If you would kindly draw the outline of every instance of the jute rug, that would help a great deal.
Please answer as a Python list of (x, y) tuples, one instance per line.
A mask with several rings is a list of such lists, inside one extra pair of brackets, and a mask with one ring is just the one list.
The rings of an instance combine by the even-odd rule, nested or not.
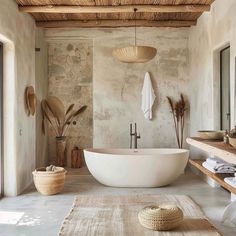
[[(117, 196), (94, 196), (78, 196), (75, 200), (73, 207), (71, 211), (64, 221), (59, 234), (61, 236), (157, 236), (204, 236), (202, 235), (211, 236), (219, 236), (220, 234), (208, 221), (199, 207), (188, 197), (184, 195), (151, 195)], [(183, 223), (177, 228), (172, 231), (165, 232), (165, 231), (160, 232), (147, 229), (140, 225), (138, 218), (138, 212), (144, 207), (148, 205), (159, 204), (163, 203), (170, 203), (178, 205), (183, 211), (185, 219)]]

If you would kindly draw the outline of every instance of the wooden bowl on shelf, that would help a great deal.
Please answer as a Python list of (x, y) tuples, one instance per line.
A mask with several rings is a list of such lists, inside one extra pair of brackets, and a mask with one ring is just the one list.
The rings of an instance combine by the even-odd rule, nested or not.
[(200, 130), (202, 131), (198, 131), (198, 134), (200, 138), (210, 140), (223, 140), (224, 135), (225, 131), (219, 130), (221, 131), (207, 130)]
[(236, 148), (236, 136), (235, 138), (229, 137), (229, 144), (235, 148)]

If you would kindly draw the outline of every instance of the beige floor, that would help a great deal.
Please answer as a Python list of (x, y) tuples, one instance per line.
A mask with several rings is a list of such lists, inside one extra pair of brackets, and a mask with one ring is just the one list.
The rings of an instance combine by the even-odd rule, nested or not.
[(188, 195), (200, 205), (209, 219), (220, 231), (223, 235), (227, 236), (236, 235), (236, 228), (229, 228), (221, 225), (220, 220), (224, 209), (230, 202), (230, 194), (226, 191), (220, 188), (212, 188), (204, 182), (197, 176), (189, 172), (178, 179), (175, 183), (170, 186), (161, 188), (149, 188), (145, 189), (131, 188), (116, 188), (106, 187), (100, 184), (88, 173), (86, 169), (70, 170), (68, 174), (64, 191), (62, 194), (48, 197), (42, 196), (36, 192), (33, 186), (28, 189), (23, 195), (13, 198), (3, 198), (0, 202), (0, 236), (13, 236), (17, 235), (22, 236), (56, 236), (59, 230), (61, 224), (70, 209), (76, 195), (85, 194), (104, 194), (108, 195), (145, 193), (143, 194), (183, 194)]

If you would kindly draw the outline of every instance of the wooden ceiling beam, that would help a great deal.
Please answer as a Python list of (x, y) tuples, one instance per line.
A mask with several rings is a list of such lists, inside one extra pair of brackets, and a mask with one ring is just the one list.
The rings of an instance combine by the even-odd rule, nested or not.
[[(36, 22), (37, 27), (50, 28), (107, 28), (126, 27), (134, 27), (135, 25), (135, 21), (133, 20), (95, 20), (83, 21), (79, 21), (75, 20), (77, 21), (40, 21)], [(182, 27), (187, 27), (191, 26), (196, 25), (197, 21), (181, 21), (173, 20), (159, 21), (137, 20), (136, 22), (136, 26), (139, 27), (177, 27), (175, 28)]]
[(134, 12), (134, 8), (136, 8), (138, 13), (139, 12), (160, 13), (183, 12), (200, 12), (209, 11), (210, 9), (210, 5), (197, 5), (191, 4), (193, 5), (133, 5), (111, 6), (57, 6), (53, 5), (45, 6), (19, 6), (19, 10), (22, 12), (33, 13), (130, 13)]

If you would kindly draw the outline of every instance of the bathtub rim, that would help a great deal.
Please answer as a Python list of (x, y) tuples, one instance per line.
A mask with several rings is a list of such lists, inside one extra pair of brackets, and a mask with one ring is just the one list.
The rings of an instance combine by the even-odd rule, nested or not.
[[(119, 148), (88, 148), (83, 150), (85, 152), (98, 155), (121, 156), (140, 156), (151, 157), (156, 156), (158, 155), (171, 157), (171, 156), (175, 157), (175, 155), (181, 155), (188, 154), (189, 156), (190, 150), (186, 149), (170, 148), (143, 148), (139, 149)], [(144, 151), (146, 150), (151, 151), (158, 151), (156, 150), (165, 151), (172, 150), (177, 152), (158, 152), (148, 153), (142, 152), (144, 153), (138, 153), (139, 150)], [(119, 151), (126, 151), (126, 150), (131, 152), (123, 153), (119, 153)], [(117, 151), (115, 154), (114, 151)]]

